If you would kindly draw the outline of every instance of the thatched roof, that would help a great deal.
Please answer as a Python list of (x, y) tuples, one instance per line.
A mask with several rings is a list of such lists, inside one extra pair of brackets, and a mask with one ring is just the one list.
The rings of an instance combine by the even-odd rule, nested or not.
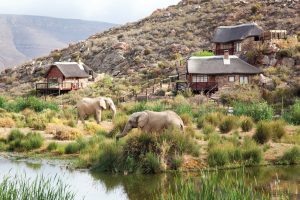
[(262, 73), (262, 70), (254, 66), (253, 66), (237, 57), (238, 56), (229, 56), (230, 60), (230, 64), (224, 64), (224, 56), (208, 56), (206, 57), (193, 57), (189, 58), (188, 63), (187, 72), (193, 74), (204, 74), (208, 75), (223, 74), (257, 74)]
[(263, 31), (256, 23), (248, 23), (250, 24), (245, 24), (233, 26), (222, 26), (218, 27), (215, 31), (214, 36), (212, 41), (216, 43), (225, 43), (234, 41), (238, 41), (243, 40), (249, 37), (260, 37)]
[(50, 66), (48, 72), (49, 72), (52, 67), (57, 67), (62, 73), (66, 78), (87, 78), (89, 77), (88, 70), (90, 70), (91, 69), (82, 63), (70, 62), (58, 62), (51, 65)]

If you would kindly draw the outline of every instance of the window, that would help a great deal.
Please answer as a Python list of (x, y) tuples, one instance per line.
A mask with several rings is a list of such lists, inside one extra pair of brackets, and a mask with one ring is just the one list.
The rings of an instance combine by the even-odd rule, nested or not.
[(241, 52), (242, 51), (241, 44), (242, 43), (238, 42), (236, 44), (236, 50), (237, 52)]
[(221, 45), (221, 49), (227, 49), (227, 50), (232, 48), (232, 43), (224, 43), (222, 44)]
[(229, 82), (235, 82), (235, 76), (229, 76), (228, 78)]
[(193, 75), (192, 78), (192, 82), (196, 83), (197, 82), (208, 82), (208, 76), (206, 75)]
[(248, 77), (246, 76), (240, 76), (240, 84), (248, 84), (249, 82), (248, 81)]

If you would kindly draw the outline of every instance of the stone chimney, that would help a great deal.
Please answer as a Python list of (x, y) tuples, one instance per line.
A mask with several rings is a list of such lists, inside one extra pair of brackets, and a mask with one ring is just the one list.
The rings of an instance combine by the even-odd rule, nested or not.
[(228, 50), (224, 50), (224, 65), (229, 65), (230, 63), (229, 51)]

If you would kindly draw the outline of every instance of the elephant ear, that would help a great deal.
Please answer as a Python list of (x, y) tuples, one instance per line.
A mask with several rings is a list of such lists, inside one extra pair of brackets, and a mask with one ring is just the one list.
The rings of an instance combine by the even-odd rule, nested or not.
[(147, 123), (149, 118), (148, 113), (144, 112), (141, 112), (139, 117), (138, 118), (137, 123), (138, 121), (138, 127), (143, 128)]
[(105, 100), (103, 98), (99, 98), (99, 101), (98, 99), (100, 107), (104, 109), (107, 109)]

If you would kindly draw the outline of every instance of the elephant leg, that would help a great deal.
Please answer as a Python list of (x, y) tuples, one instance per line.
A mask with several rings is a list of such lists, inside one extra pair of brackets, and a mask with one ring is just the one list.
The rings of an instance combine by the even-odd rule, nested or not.
[(99, 125), (101, 121), (101, 114), (102, 114), (101, 110), (97, 111), (96, 112), (96, 120)]

